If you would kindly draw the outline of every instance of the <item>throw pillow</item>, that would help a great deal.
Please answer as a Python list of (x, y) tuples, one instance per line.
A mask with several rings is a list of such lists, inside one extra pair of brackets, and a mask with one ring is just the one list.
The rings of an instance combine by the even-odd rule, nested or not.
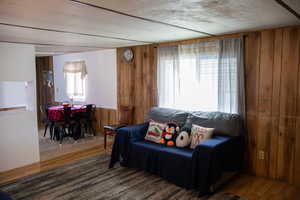
[(197, 145), (211, 138), (213, 134), (214, 128), (208, 128), (200, 126), (193, 124), (191, 130), (191, 143), (190, 148), (194, 149)]
[(162, 138), (162, 134), (167, 125), (165, 123), (161, 123), (153, 121), (150, 121), (149, 123), (149, 127), (145, 137), (145, 140), (151, 141), (156, 143), (160, 143), (160, 139)]

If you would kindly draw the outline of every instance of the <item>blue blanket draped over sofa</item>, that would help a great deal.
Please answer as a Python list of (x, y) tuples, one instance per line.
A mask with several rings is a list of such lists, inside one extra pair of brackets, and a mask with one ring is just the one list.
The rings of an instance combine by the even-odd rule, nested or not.
[(198, 145), (195, 149), (185, 148), (168, 147), (158, 144), (150, 142), (144, 140), (149, 124), (149, 122), (137, 125), (120, 128), (117, 133), (113, 147), (109, 168), (113, 167), (116, 162), (120, 162), (121, 166), (140, 169), (156, 174), (177, 185), (189, 189), (197, 189), (202, 194), (209, 192), (209, 187), (219, 179), (223, 172), (239, 171), (242, 167), (244, 150), (244, 141), (243, 136), (216, 136)]

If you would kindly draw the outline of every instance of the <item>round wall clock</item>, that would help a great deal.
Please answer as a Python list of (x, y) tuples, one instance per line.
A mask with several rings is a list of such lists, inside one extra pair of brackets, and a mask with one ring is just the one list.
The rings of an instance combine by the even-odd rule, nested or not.
[(124, 59), (128, 62), (132, 61), (132, 60), (134, 56), (132, 49), (128, 48), (127, 47), (124, 51), (123, 55)]

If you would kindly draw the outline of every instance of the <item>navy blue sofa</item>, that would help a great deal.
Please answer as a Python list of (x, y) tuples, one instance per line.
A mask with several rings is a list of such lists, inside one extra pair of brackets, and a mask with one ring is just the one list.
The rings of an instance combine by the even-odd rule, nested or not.
[(149, 125), (148, 121), (142, 124), (120, 128), (117, 133), (114, 143), (109, 168), (113, 167), (116, 162), (120, 162), (121, 166), (145, 170), (158, 175), (179, 186), (189, 189), (195, 189), (199, 191), (201, 195), (214, 191), (223, 178), (226, 173), (232, 175), (242, 169), (244, 149), (243, 123), (241, 119), (238, 115), (215, 112), (190, 112), (154, 107), (149, 113), (145, 121), (152, 119), (156, 121), (165, 122), (172, 121), (182, 125), (190, 123), (215, 128), (214, 137), (198, 145), (195, 149), (185, 148), (168, 147), (144, 140)]
[(6, 193), (0, 191), (0, 200), (12, 200), (12, 198)]

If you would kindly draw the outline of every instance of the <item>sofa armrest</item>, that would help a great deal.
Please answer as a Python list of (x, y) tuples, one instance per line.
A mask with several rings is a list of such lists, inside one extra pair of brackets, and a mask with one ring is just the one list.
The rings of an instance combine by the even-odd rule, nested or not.
[(119, 129), (118, 128), (117, 134), (127, 134), (129, 139), (132, 141), (134, 141), (143, 140), (145, 136), (148, 129), (149, 123), (150, 122), (146, 122), (141, 124), (129, 126), (123, 127)]
[(222, 170), (227, 171), (234, 171), (239, 170), (242, 166), (243, 162), (244, 148), (244, 137), (242, 136), (231, 137), (227, 136), (216, 136), (196, 146), (195, 150), (196, 152), (203, 151), (209, 152), (214, 154), (214, 157), (220, 165), (219, 167), (222, 167)]
[(144, 123), (142, 124), (141, 124), (130, 126), (123, 127), (118, 129), (117, 132), (114, 142), (112, 151), (111, 156), (110, 165), (109, 163), (109, 168), (113, 167), (115, 163), (120, 161), (121, 165), (127, 166), (126, 165), (128, 158), (129, 150), (130, 146), (130, 142), (133, 141), (143, 140), (144, 137), (148, 129), (149, 123)]
[[(204, 186), (210, 186), (216, 183), (216, 182), (221, 176), (223, 172), (230, 171), (237, 171), (241, 170), (243, 162), (244, 150), (244, 138), (241, 136), (234, 137), (224, 136), (216, 136), (196, 146), (195, 150), (193, 152), (193, 161), (195, 169), (195, 174), (197, 185)], [(203, 188), (199, 187), (201, 188), (200, 192), (207, 192), (210, 188)], [(206, 173), (204, 176), (202, 172)]]
[(215, 137), (211, 138), (205, 141), (200, 144), (197, 145), (195, 149), (196, 151), (200, 150), (204, 148), (208, 149), (212, 149), (216, 148), (224, 143), (228, 142), (231, 138), (229, 137)]
[(196, 151), (204, 148), (209, 149), (215, 149), (224, 148), (230, 146), (233, 148), (239, 148), (243, 146), (244, 142), (244, 137), (242, 136), (216, 136), (214, 137), (209, 139), (197, 145), (195, 149)]

